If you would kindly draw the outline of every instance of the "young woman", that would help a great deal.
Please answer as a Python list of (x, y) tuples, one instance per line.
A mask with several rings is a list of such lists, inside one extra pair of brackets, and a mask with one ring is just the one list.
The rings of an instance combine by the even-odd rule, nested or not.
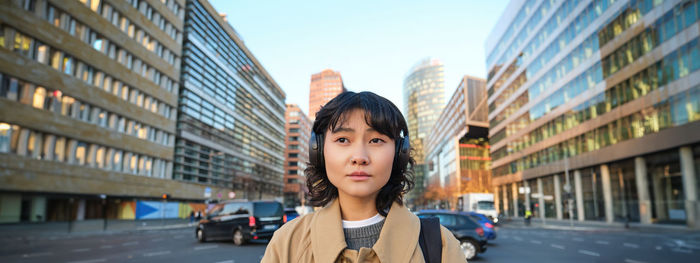
[[(370, 92), (344, 92), (329, 102), (317, 113), (310, 141), (310, 164), (305, 171), (311, 201), (322, 209), (289, 222), (276, 231), (267, 248), (261, 262), (425, 262), (419, 244), (420, 220), (403, 205), (403, 195), (413, 186), (412, 173), (408, 166), (416, 163), (410, 155), (406, 122), (397, 107), (388, 100)], [(466, 262), (457, 240), (447, 229), (441, 226), (442, 262)]]

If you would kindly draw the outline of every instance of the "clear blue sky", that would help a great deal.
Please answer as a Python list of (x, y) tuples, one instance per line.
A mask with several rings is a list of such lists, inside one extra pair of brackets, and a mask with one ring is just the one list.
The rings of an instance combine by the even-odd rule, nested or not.
[(386, 97), (403, 110), (402, 93), (403, 79), (412, 66), (424, 57), (433, 57), (442, 60), (445, 66), (445, 97), (447, 101), (465, 74), (486, 78), (484, 42), (508, 3), (506, 0), (417, 1), (298, 1), (224, 0), (209, 0), (220, 13), (226, 13), (230, 24), (236, 29), (246, 45), (286, 93), (286, 103), (296, 103), (308, 114), (308, 95), (311, 74), (330, 68), (341, 73), (346, 87), (352, 91), (371, 91)]

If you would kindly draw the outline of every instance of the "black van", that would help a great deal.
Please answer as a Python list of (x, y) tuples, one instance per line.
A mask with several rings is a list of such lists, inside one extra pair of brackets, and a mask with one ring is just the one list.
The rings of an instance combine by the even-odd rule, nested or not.
[(217, 204), (208, 211), (206, 218), (200, 221), (196, 229), (196, 237), (200, 242), (204, 242), (214, 240), (231, 240), (237, 245), (242, 245), (251, 240), (269, 240), (273, 234), (286, 220), (282, 203), (274, 201), (227, 201), (222, 203)]

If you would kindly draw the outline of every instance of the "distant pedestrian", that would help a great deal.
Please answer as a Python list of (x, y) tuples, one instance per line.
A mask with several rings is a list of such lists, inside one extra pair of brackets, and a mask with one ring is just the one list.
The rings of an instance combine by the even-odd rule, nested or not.
[(191, 212), (189, 216), (190, 220), (190, 224), (194, 224), (195, 220), (195, 214), (194, 210), (192, 211)]
[(430, 253), (437, 251), (434, 258), (442, 262), (465, 262), (465, 255), (461, 251), (459, 243), (452, 233), (444, 227), (436, 225), (434, 231), (439, 241), (432, 243), (437, 245), (437, 250), (433, 250), (434, 246), (427, 245), (425, 252), (419, 244), (421, 225), (421, 220), (403, 205), (403, 196), (413, 185), (412, 177), (415, 161), (411, 155), (409, 134), (406, 122), (398, 108), (388, 100), (370, 92), (343, 92), (326, 104), (316, 113), (309, 144), (310, 164), (305, 171), (307, 186), (314, 206), (323, 206), (320, 210), (288, 222), (275, 232), (266, 249), (262, 262), (423, 262)]
[(531, 222), (532, 212), (530, 210), (526, 210), (525, 213), (525, 223), (528, 227), (529, 226)]

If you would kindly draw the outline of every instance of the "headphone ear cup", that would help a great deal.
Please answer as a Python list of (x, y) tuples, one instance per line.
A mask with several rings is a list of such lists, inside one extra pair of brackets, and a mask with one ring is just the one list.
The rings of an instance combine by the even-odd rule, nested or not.
[(410, 140), (408, 137), (404, 137), (399, 139), (397, 145), (396, 156), (395, 165), (396, 163), (396, 168), (400, 169), (402, 173), (406, 170), (409, 161), (410, 155)]
[(323, 155), (323, 136), (319, 135), (312, 131), (309, 142), (309, 158), (310, 164), (316, 167), (324, 164)]

